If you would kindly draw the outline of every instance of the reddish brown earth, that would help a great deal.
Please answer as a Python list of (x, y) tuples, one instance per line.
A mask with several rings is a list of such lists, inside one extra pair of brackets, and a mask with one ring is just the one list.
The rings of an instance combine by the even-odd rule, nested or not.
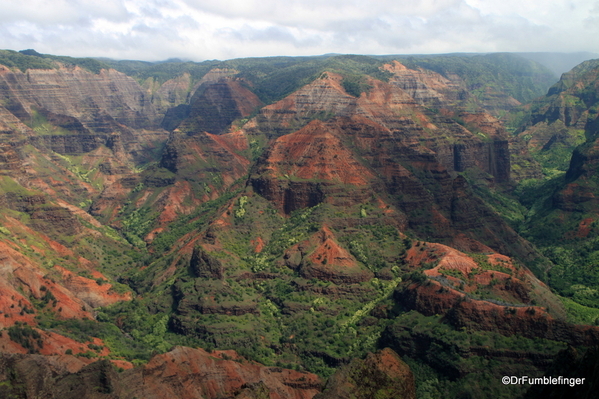
[(306, 278), (315, 278), (327, 281), (331, 281), (339, 284), (343, 283), (347, 284), (356, 283), (367, 281), (374, 277), (374, 274), (362, 265), (346, 250), (339, 245), (332, 231), (328, 227), (323, 226), (320, 231), (314, 234), (308, 239), (293, 246), (285, 253), (284, 257), (286, 265), (293, 269), (299, 269), (300, 274)]
[[(209, 353), (201, 349), (175, 347), (171, 352), (156, 356), (143, 366), (117, 373), (107, 364), (102, 362), (86, 365), (86, 361), (70, 356), (2, 355), (0, 359), (0, 381), (11, 381), (10, 370), (17, 375), (31, 395), (42, 395), (48, 398), (96, 398), (129, 399), (135, 397), (149, 399), (206, 399), (229, 398), (255, 398), (261, 392), (271, 399), (310, 399), (321, 390), (322, 382), (316, 375), (285, 369), (265, 366), (245, 360), (232, 351)], [(18, 386), (11, 393), (16, 394), (20, 392)]]
[(452, 248), (437, 244), (419, 242), (407, 252), (406, 260), (411, 267), (425, 267), (424, 274), (428, 279), (422, 283), (408, 283), (395, 293), (395, 297), (405, 308), (416, 310), (425, 315), (443, 315), (455, 326), (490, 331), (497, 331), (505, 335), (518, 334), (531, 338), (538, 337), (567, 342), (573, 345), (596, 345), (599, 341), (599, 327), (575, 325), (566, 322), (563, 306), (547, 287), (528, 270), (514, 265), (509, 257), (494, 253), (482, 255), (486, 264), (484, 268), (471, 257)]
[[(110, 124), (116, 122), (135, 127), (140, 127), (140, 114), (146, 119), (141, 124), (155, 124), (158, 116), (153, 106), (141, 88), (132, 78), (114, 70), (102, 70), (98, 75), (77, 67), (64, 67), (48, 70), (29, 70), (25, 73), (8, 69), (4, 66), (0, 66), (0, 79), (4, 86), (3, 95), (11, 99), (13, 108), (29, 113), (33, 107), (47, 110), (58, 115), (69, 115), (77, 118), (91, 130), (103, 130), (108, 128)], [(98, 110), (108, 112), (107, 120)], [(13, 103), (19, 103), (21, 107), (16, 107)]]
[[(179, 215), (188, 214), (203, 201), (196, 198), (189, 182), (185, 181), (178, 181), (158, 195), (155, 201), (152, 205), (155, 209), (162, 209), (158, 218), (159, 225), (166, 225), (176, 219)], [(147, 194), (139, 200), (138, 208), (145, 204), (145, 199), (151, 194), (148, 191)], [(151, 242), (151, 240), (146, 241)]]
[(254, 243), (254, 241), (252, 241), (252, 245), (255, 245), (254, 250), (255, 253), (259, 253), (262, 252), (263, 249), (265, 244), (262, 238), (258, 236)]
[(395, 298), (407, 309), (413, 309), (427, 316), (436, 315), (445, 315), (446, 319), (457, 328), (463, 327), (476, 330), (494, 331), (508, 336), (517, 334), (530, 338), (540, 337), (552, 340), (566, 342), (572, 345), (596, 345), (599, 341), (599, 327), (571, 324), (561, 319), (557, 319), (551, 316), (543, 306), (501, 305), (490, 301), (473, 299), (458, 291), (450, 288), (437, 281), (429, 281), (422, 285), (412, 283), (396, 293)]
[(241, 152), (248, 148), (247, 139), (243, 133), (238, 131), (219, 136), (203, 132), (199, 132), (190, 136), (175, 132), (172, 138), (167, 145), (161, 162), (163, 166), (174, 172), (185, 171), (185, 176), (189, 173), (198, 173), (200, 177), (204, 177), (205, 181), (210, 182), (212, 177), (207, 175), (206, 169), (215, 170), (216, 167), (222, 174), (225, 184), (230, 184), (246, 173), (250, 162)]
[(594, 219), (592, 218), (584, 218), (579, 224), (578, 228), (577, 237), (587, 237), (591, 230)]
[[(258, 116), (243, 127), (251, 134), (263, 133), (269, 136), (278, 136), (293, 132), (315, 118), (330, 115), (338, 117), (364, 117), (393, 133), (394, 138), (416, 153), (432, 155), (449, 171), (462, 171), (475, 165), (493, 175), (501, 182), (509, 179), (510, 164), (507, 139), (508, 135), (495, 118), (484, 112), (473, 114), (461, 113), (457, 115), (447, 109), (438, 116), (432, 114), (420, 105), (430, 106), (429, 102), (434, 102), (436, 107), (452, 107), (463, 91), (460, 85), (433, 72), (410, 70), (396, 62), (387, 69), (395, 74), (388, 83), (370, 79), (371, 90), (357, 98), (349, 95), (342, 89), (342, 76), (329, 72), (323, 73), (320, 78), (278, 102), (262, 108)], [(467, 119), (473, 129), (482, 131), (483, 137), (473, 133), (452, 119), (453, 116)]]
[(0, 242), (0, 256), (2, 260), (2, 264), (0, 284), (2, 288), (0, 292), (0, 309), (3, 313), (3, 317), (0, 317), (0, 325), (6, 327), (14, 325), (17, 321), (26, 322), (31, 325), (36, 325), (34, 318), (37, 312), (30, 299), (34, 298), (39, 300), (47, 293), (54, 295), (55, 301), (49, 301), (46, 306), (61, 317), (68, 318), (91, 318), (91, 307), (85, 302), (78, 298), (76, 294), (47, 276), (47, 272), (35, 263), (12, 248), (4, 242)]
[(260, 160), (251, 179), (251, 183), (255, 191), (271, 201), (278, 209), (287, 214), (295, 210), (315, 205), (324, 201), (343, 206), (351, 205), (365, 201), (371, 193), (371, 185), (376, 182), (373, 172), (359, 162), (356, 156), (342, 140), (344, 133), (339, 126), (315, 120), (298, 131), (276, 139)]
[[(456, 290), (461, 297), (465, 294), (476, 294), (493, 300), (520, 305), (529, 305), (533, 302), (551, 308), (553, 313), (557, 317), (565, 317), (565, 312), (559, 300), (553, 296), (548, 287), (534, 276), (528, 269), (514, 264), (511, 258), (491, 251), (484, 254), (468, 255), (450, 247), (441, 244), (421, 242), (417, 242), (407, 253), (406, 260), (411, 267), (424, 267), (424, 275), (438, 279), (439, 284), (452, 290)], [(480, 290), (482, 286), (485, 290), (483, 294)]]
[(270, 149), (266, 158), (265, 173), (277, 178), (285, 177), (290, 178), (331, 181), (337, 183), (363, 186), (373, 179), (373, 174), (356, 160), (352, 152), (342, 144), (339, 131), (333, 131), (321, 121), (315, 120), (302, 129), (294, 133), (278, 138)]
[[(22, 323), (35, 327), (37, 323), (37, 317), (43, 313), (52, 313), (59, 319), (93, 319), (93, 308), (131, 299), (131, 293), (120, 294), (111, 291), (112, 286), (107, 278), (95, 269), (95, 264), (82, 257), (78, 257), (72, 250), (53, 240), (46, 235), (32, 229), (21, 222), (9, 216), (4, 216), (2, 220), (3, 229), (10, 231), (12, 235), (0, 237), (0, 328), (9, 328)], [(74, 354), (90, 351), (86, 343), (80, 343), (54, 332), (45, 332), (38, 329), (40, 336), (39, 341), (32, 341), (36, 351), (45, 355), (61, 355), (70, 349)], [(6, 329), (2, 336), (2, 351), (8, 353), (26, 353), (27, 349), (10, 340)], [(71, 270), (88, 273), (93, 278), (87, 278), (79, 276)], [(108, 355), (108, 348), (97, 353), (102, 356)], [(93, 344), (103, 346), (99, 339), (94, 339)], [(78, 208), (70, 210), (76, 214), (82, 211)], [(68, 210), (72, 207), (67, 204), (61, 204)]]
[(201, 349), (177, 347), (173, 350), (163, 355), (156, 356), (144, 367), (123, 375), (123, 386), (120, 391), (121, 397), (131, 397), (131, 395), (140, 395), (148, 399), (157, 398), (179, 398), (184, 399), (233, 397), (247, 387), (260, 383), (266, 385), (271, 399), (291, 398), (296, 399), (308, 399), (313, 397), (320, 389), (322, 383), (316, 375), (278, 368), (270, 368), (235, 357), (239, 360), (224, 360), (222, 353), (211, 354)]
[(235, 120), (248, 116), (263, 104), (256, 95), (245, 86), (246, 82), (239, 78), (229, 76), (213, 80), (204, 80), (199, 86), (190, 101), (189, 108), (189, 115), (178, 128), (186, 132), (208, 132), (214, 134), (220, 134), (226, 131)]
[(370, 399), (375, 398), (386, 399), (399, 398), (416, 399), (416, 391), (414, 377), (408, 365), (390, 348), (386, 348), (376, 353), (369, 353), (364, 360), (354, 358), (351, 363), (340, 368), (330, 377), (322, 393), (316, 395), (313, 399)]
[[(131, 293), (119, 294), (111, 290), (112, 286), (104, 275), (97, 271), (92, 272), (94, 279), (90, 279), (85, 277), (79, 276), (59, 266), (54, 267), (62, 276), (62, 284), (79, 298), (92, 307), (100, 307), (107, 306), (116, 302), (131, 300), (132, 298)], [(98, 279), (107, 281), (100, 285), (97, 281)]]

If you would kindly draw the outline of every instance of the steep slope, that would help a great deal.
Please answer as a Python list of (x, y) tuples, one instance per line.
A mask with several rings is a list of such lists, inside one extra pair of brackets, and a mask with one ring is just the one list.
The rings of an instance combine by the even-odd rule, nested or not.
[[(150, 128), (155, 126), (158, 116), (149, 100), (145, 98), (143, 91), (134, 80), (123, 74), (113, 70), (102, 70), (98, 75), (77, 67), (71, 68), (63, 67), (56, 70), (29, 70), (25, 73), (11, 70), (3, 66), (0, 71), (2, 90), (2, 98), (11, 112), (23, 120), (31, 119), (35, 110), (49, 111), (52, 115), (64, 115), (77, 118), (85, 128), (96, 133), (109, 133), (121, 124), (133, 128)], [(70, 124), (67, 119), (62, 124)]]
[(354, 359), (350, 364), (342, 367), (332, 376), (321, 394), (316, 395), (314, 399), (339, 398), (354, 398), (358, 399), (377, 398), (398, 398), (415, 399), (416, 395), (413, 376), (408, 366), (391, 349), (387, 348), (377, 354), (370, 354), (363, 360)]
[(525, 143), (531, 153), (542, 166), (549, 170), (566, 170), (570, 161), (570, 156), (575, 147), (585, 142), (588, 134), (597, 129), (596, 115), (597, 103), (596, 94), (599, 82), (598, 77), (599, 63), (594, 59), (581, 64), (562, 76), (559, 82), (550, 88), (546, 96), (540, 98), (530, 105), (529, 127), (518, 135), (518, 140)]
[[(245, 125), (244, 129), (251, 135), (279, 136), (297, 130), (313, 119), (327, 119), (333, 116), (362, 116), (382, 126), (392, 132), (396, 140), (424, 153), (434, 151), (438, 156), (437, 160), (450, 171), (462, 171), (475, 165), (492, 174), (500, 181), (509, 180), (509, 162), (507, 148), (507, 134), (491, 115), (471, 115), (453, 107), (442, 109), (438, 114), (432, 113), (420, 105), (403, 87), (410, 89), (408, 81), (418, 82), (423, 87), (418, 93), (425, 92), (441, 105), (451, 103), (441, 91), (456, 95), (456, 88), (446, 79), (431, 72), (411, 71), (396, 62), (385, 67), (389, 71), (396, 71), (388, 83), (372, 79), (368, 81), (370, 89), (357, 98), (346, 93), (342, 84), (343, 77), (326, 71), (315, 81), (277, 103), (264, 107), (256, 117)], [(425, 95), (411, 92), (415, 95)]]
[[(451, 54), (431, 56), (393, 57), (413, 69), (420, 68), (436, 72), (451, 80), (461, 79), (465, 94), (461, 99), (467, 107), (481, 107), (496, 116), (500, 116), (520, 104), (524, 104), (545, 93), (547, 89), (555, 82), (556, 76), (540, 63), (533, 61), (528, 57), (512, 53), (492, 53), (490, 54)], [(382, 59), (389, 60), (390, 56), (383, 56)]]
[[(595, 262), (593, 254), (597, 247), (596, 240), (597, 203), (595, 199), (597, 186), (596, 166), (597, 152), (597, 118), (596, 111), (597, 75), (599, 67), (595, 59), (582, 64), (563, 76), (559, 83), (552, 87), (545, 99), (538, 100), (538, 112), (533, 114), (535, 125), (523, 133), (530, 132), (529, 145), (536, 142), (546, 148), (536, 153), (537, 159), (540, 154), (552, 161), (561, 159), (559, 168), (563, 168), (565, 159), (567, 167), (566, 173), (557, 175), (535, 191), (540, 194), (530, 198), (527, 190), (522, 191), (531, 209), (529, 218), (523, 228), (523, 234), (542, 248), (544, 252), (555, 264), (550, 276), (550, 284), (562, 294), (574, 300), (569, 306), (575, 307), (579, 304), (593, 307), (598, 307), (595, 291), (599, 287), (597, 277), (592, 266)], [(546, 163), (547, 168), (553, 167)]]
[(119, 373), (106, 361), (98, 362), (88, 365), (71, 356), (49, 357), (34, 356), (2, 355), (0, 363), (0, 392), (9, 397), (24, 395), (28, 397), (69, 398), (128, 398), (142, 396), (146, 398), (180, 398), (213, 399), (226, 397), (235, 398), (250, 398), (263, 397), (305, 399), (312, 398), (320, 389), (321, 383), (317, 375), (261, 365), (245, 360), (232, 351), (208, 353), (200, 349), (177, 347), (167, 353), (156, 356), (145, 366)]
[[(349, 118), (332, 118), (325, 122), (317, 120), (311, 122), (304, 128), (275, 140), (258, 161), (249, 182), (256, 192), (273, 202), (277, 208), (288, 214), (295, 210), (315, 205), (324, 202), (339, 206), (349, 206), (368, 203), (373, 195), (380, 196), (384, 203), (393, 204), (399, 212), (394, 216), (399, 224), (440, 240), (452, 240), (457, 245), (458, 230), (475, 240), (479, 240), (499, 251), (527, 258), (535, 251), (497, 216), (472, 194), (465, 180), (461, 177), (451, 178), (452, 169), (447, 170), (441, 163), (445, 155), (407, 140), (378, 123), (359, 115)], [(502, 160), (496, 160), (496, 165), (489, 165), (489, 160), (482, 156), (475, 157), (475, 149), (488, 144), (479, 142), (469, 148), (465, 145), (463, 150), (454, 150), (453, 156), (458, 157), (465, 163), (471, 162), (468, 168), (490, 168), (501, 164)], [(421, 129), (409, 129), (407, 134), (424, 133)], [(486, 228), (484, 220), (495, 228)], [(494, 170), (501, 178), (503, 171)]]
[[(6, 352), (63, 355), (69, 350), (85, 361), (64, 360), (71, 373), (55, 364), (39, 366), (44, 377), (36, 392), (57, 395), (56, 386), (78, 395), (129, 397), (140, 391), (147, 397), (173, 396), (190, 397), (313, 397), (320, 388), (320, 380), (302, 369), (327, 377), (346, 364), (323, 395), (354, 390), (364, 396), (414, 394), (409, 371), (390, 350), (367, 355), (392, 346), (415, 371), (417, 389), (485, 397), (496, 397), (499, 373), (534, 366), (534, 374), (542, 374), (563, 340), (577, 346), (596, 343), (597, 328), (570, 324), (561, 301), (528, 270), (545, 271), (552, 265), (479, 196), (481, 187), (507, 191), (512, 183), (509, 136), (499, 120), (483, 109), (504, 110), (516, 104), (498, 90), (473, 98), (464, 76), (391, 61), (385, 64), (368, 57), (349, 56), (304, 60), (241, 60), (198, 66), (169, 75), (170, 64), (135, 73), (137, 81), (111, 69), (90, 70), (55, 64), (50, 70), (5, 69), (0, 114), (0, 250), (3, 254), (1, 310), (7, 315), (1, 340)], [(498, 361), (475, 376), (498, 380), (487, 388), (471, 387), (474, 364), (496, 356)], [(0, 387), (15, 395), (24, 394), (13, 372)], [(83, 366), (98, 358), (107, 358), (122, 367), (142, 366), (117, 374), (104, 362)], [(38, 363), (44, 360), (14, 356), (5, 364)], [(215, 349), (237, 349), (249, 361)], [(527, 157), (528, 147), (521, 145), (517, 152)], [(513, 335), (513, 342), (523, 349), (508, 349)], [(94, 386), (106, 392), (89, 393)]]
[(214, 81), (205, 81), (198, 88), (190, 101), (189, 110), (189, 116), (180, 127), (180, 129), (187, 132), (194, 131), (205, 131), (214, 134), (219, 134), (226, 130), (234, 120), (249, 116), (252, 112), (258, 109), (262, 104), (256, 95), (243, 85), (246, 82), (229, 77), (225, 77)]

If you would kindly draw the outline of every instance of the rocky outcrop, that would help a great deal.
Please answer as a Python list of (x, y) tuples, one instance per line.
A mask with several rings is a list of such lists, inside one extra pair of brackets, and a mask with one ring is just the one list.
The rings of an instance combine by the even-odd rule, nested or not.
[[(50, 314), (60, 319), (76, 318), (81, 319), (93, 319), (93, 308), (131, 299), (131, 294), (114, 292), (108, 278), (94, 269), (94, 264), (85, 258), (77, 256), (72, 250), (53, 240), (48, 236), (25, 225), (16, 219), (5, 216), (1, 219), (4, 231), (0, 240), (0, 313), (0, 327), (9, 327), (19, 323), (26, 323), (32, 326), (38, 325), (36, 316), (42, 313)], [(18, 237), (28, 237), (22, 241), (11, 239), (5, 235), (6, 230)], [(66, 268), (86, 273), (91, 278), (79, 276)]]
[(320, 231), (316, 233), (308, 239), (297, 244), (288, 249), (284, 256), (284, 262), (286, 266), (299, 271), (300, 275), (308, 279), (314, 278), (339, 284), (352, 284), (370, 280), (374, 277), (373, 273), (360, 264), (349, 252), (338, 244), (332, 231), (328, 227), (323, 226)]
[(465, 83), (456, 75), (452, 75), (448, 78), (430, 70), (426, 70), (422, 68), (414, 69), (407, 68), (398, 61), (394, 61), (382, 67), (387, 71), (394, 75), (390, 80), (391, 84), (400, 88), (420, 104), (429, 107), (436, 108), (449, 107), (455, 105), (459, 100), (463, 100), (468, 94)]
[[(40, 70), (31, 68), (25, 72), (15, 71), (0, 65), (0, 100), (6, 107), (1, 107), (2, 123), (13, 133), (5, 136), (3, 141), (8, 140), (22, 159), (24, 155), (23, 146), (30, 143), (44, 153), (53, 152), (64, 155), (85, 155), (103, 148), (108, 148), (113, 152), (112, 157), (119, 159), (121, 166), (131, 161), (148, 161), (146, 150), (156, 147), (157, 142), (166, 140), (169, 134), (158, 127), (161, 117), (152, 104), (150, 98), (135, 80), (118, 71), (105, 69), (96, 74), (78, 67), (62, 66), (56, 69)], [(32, 167), (37, 168), (37, 161)]]
[(497, 331), (506, 336), (517, 334), (530, 338), (541, 337), (551, 340), (565, 342), (575, 346), (591, 346), (599, 344), (599, 328), (594, 326), (574, 325), (561, 320), (555, 319), (540, 312), (536, 309), (533, 311), (528, 308), (514, 308), (492, 304), (484, 304), (473, 301), (465, 301), (453, 308), (447, 319), (456, 327), (474, 328), (487, 331)]
[[(210, 342), (214, 342), (218, 345), (230, 339), (229, 333), (231, 328), (228, 324), (222, 325), (214, 325), (207, 323), (199, 322), (197, 318), (198, 314), (208, 315), (213, 314), (232, 316), (242, 316), (247, 314), (259, 315), (258, 298), (254, 295), (246, 295), (234, 291), (226, 281), (212, 279), (208, 280), (197, 278), (191, 286), (184, 280), (178, 281), (173, 287), (173, 294), (176, 312), (171, 318), (170, 323), (172, 330), (184, 335), (195, 335)], [(249, 343), (250, 337), (241, 337), (239, 342), (233, 342), (238, 345), (244, 345)]]
[(86, 365), (72, 356), (46, 357), (35, 355), (3, 355), (0, 359), (0, 393), (7, 397), (21, 397), (113, 399), (126, 399), (137, 397), (152, 399), (180, 398), (186, 399), (253, 398), (259, 393), (265, 393), (269, 398), (290, 399), (309, 399), (319, 392), (321, 385), (320, 379), (313, 374), (278, 368), (268, 367), (242, 359), (233, 351), (209, 353), (201, 349), (176, 347), (168, 353), (156, 356), (144, 366), (118, 373), (109, 361), (103, 360)]
[(573, 345), (596, 345), (599, 339), (599, 328), (595, 327), (570, 324), (564, 321), (565, 313), (559, 300), (527, 269), (514, 265), (510, 258), (497, 254), (468, 256), (452, 248), (437, 244), (419, 242), (406, 253), (406, 263), (412, 268), (423, 268), (422, 277), (412, 277), (396, 290), (393, 298), (406, 310), (415, 310), (427, 316), (438, 315), (445, 315), (445, 319), (457, 328), (491, 331), (495, 331), (508, 336), (515, 334), (530, 338), (543, 337), (550, 340), (567, 342)]
[[(209, 353), (199, 349), (177, 347), (170, 352), (155, 357), (142, 369), (125, 373), (122, 378), (123, 384), (121, 394), (123, 398), (141, 394), (147, 399), (172, 398), (198, 398), (215, 399), (221, 397), (235, 397), (240, 394), (247, 395), (253, 386), (260, 383), (265, 385), (271, 397), (281, 398), (306, 399), (312, 398), (320, 389), (321, 383), (317, 375), (278, 368), (271, 368), (246, 361), (234, 353)], [(225, 360), (225, 355), (232, 357), (236, 360)]]
[(219, 279), (223, 279), (223, 273), (224, 269), (221, 263), (218, 259), (212, 257), (200, 247), (194, 248), (190, 262), (190, 269), (195, 277)]
[(595, 60), (590, 60), (579, 65), (568, 72), (563, 74), (559, 82), (550, 88), (547, 95), (538, 99), (532, 104), (530, 122), (526, 129), (517, 136), (516, 140), (521, 142), (520, 146), (526, 145), (530, 153), (545, 167), (552, 169), (564, 170), (568, 169), (572, 152), (589, 138), (593, 138), (599, 124), (599, 119), (595, 110), (598, 100), (595, 94), (599, 86), (599, 62)]
[[(278, 138), (258, 162), (250, 182), (256, 192), (273, 202), (277, 208), (287, 214), (302, 208), (314, 206), (324, 201), (347, 205), (360, 202), (369, 197), (369, 185), (373, 184), (375, 176), (369, 169), (360, 164), (353, 153), (343, 143), (341, 137), (342, 132), (337, 129), (320, 121), (313, 121), (304, 128), (294, 133)], [(342, 186), (353, 186), (350, 191)]]
[(96, 133), (110, 133), (119, 123), (133, 128), (144, 128), (155, 127), (159, 118), (149, 98), (141, 87), (131, 78), (120, 72), (113, 70), (102, 70), (98, 75), (77, 67), (62, 67), (58, 69), (47, 70), (31, 69), (26, 72), (14, 71), (0, 65), (0, 98), (11, 104), (11, 109), (18, 110), (16, 114), (20, 119), (32, 118), (37, 109), (50, 114), (49, 121), (60, 117), (71, 126), (80, 129), (80, 125), (72, 120), (68, 122), (68, 117), (75, 118), (84, 126)]
[(248, 159), (241, 154), (248, 148), (247, 138), (240, 132), (231, 133), (219, 136), (203, 132), (187, 135), (176, 130), (167, 143), (161, 159), (161, 166), (184, 177), (193, 177), (209, 182), (210, 185), (214, 185), (214, 179), (210, 181), (214, 173), (218, 171), (221, 175), (220, 180), (226, 184), (230, 184), (246, 173), (250, 163)]
[[(502, 181), (509, 181), (510, 167), (507, 134), (496, 119), (483, 111), (472, 114), (443, 108), (436, 114), (421, 107), (431, 101), (440, 106), (453, 107), (452, 93), (461, 90), (449, 80), (431, 71), (426, 72), (409, 70), (396, 62), (389, 70), (395, 74), (388, 83), (372, 79), (368, 80), (371, 89), (357, 98), (346, 93), (342, 85), (343, 77), (331, 72), (325, 72), (315, 81), (276, 103), (262, 108), (258, 115), (243, 127), (250, 134), (264, 134), (268, 137), (275, 137), (291, 133), (304, 126), (314, 119), (327, 120), (334, 116), (339, 117), (365, 118), (388, 131), (393, 140), (421, 154), (433, 155), (448, 171), (462, 171), (471, 166), (478, 167)], [(412, 91), (409, 82), (419, 82)]]
[(200, 85), (191, 99), (188, 112), (188, 117), (179, 127), (182, 131), (191, 132), (200, 132), (204, 131), (214, 134), (220, 134), (226, 131), (233, 121), (237, 119), (249, 116), (252, 112), (259, 108), (262, 104), (256, 95), (244, 86), (244, 82), (240, 80), (226, 77), (215, 81), (209, 81), (205, 82)]
[(414, 377), (408, 365), (391, 349), (386, 348), (379, 352), (368, 354), (365, 359), (353, 359), (350, 364), (341, 367), (330, 377), (322, 393), (316, 395), (313, 399), (368, 399), (375, 398), (386, 399), (397, 398), (416, 399), (416, 391)]
[(546, 308), (541, 308), (537, 306), (524, 306), (520, 304), (512, 304), (494, 300), (474, 299), (468, 295), (451, 288), (439, 281), (430, 281), (423, 284), (410, 284), (397, 291), (393, 297), (407, 310), (415, 310), (425, 315), (445, 315), (447, 321), (457, 328), (464, 328), (471, 330), (493, 331), (508, 336), (516, 334), (528, 338), (541, 337), (555, 341), (566, 342), (572, 345), (596, 345), (599, 341), (599, 328), (595, 327), (571, 324), (551, 316), (546, 312)]

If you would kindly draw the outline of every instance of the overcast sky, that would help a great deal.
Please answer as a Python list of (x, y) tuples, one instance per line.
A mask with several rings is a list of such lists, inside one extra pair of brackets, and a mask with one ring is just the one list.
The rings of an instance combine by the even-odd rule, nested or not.
[(378, 54), (520, 51), (599, 52), (599, 0), (364, 0), (61, 0), (0, 0), (0, 48), (18, 50), (33, 48), (42, 53), (76, 56), (100, 56), (120, 59), (161, 60), (176, 57), (199, 61), (209, 59), (226, 59), (242, 57), (284, 55), (316, 55), (329, 53)]

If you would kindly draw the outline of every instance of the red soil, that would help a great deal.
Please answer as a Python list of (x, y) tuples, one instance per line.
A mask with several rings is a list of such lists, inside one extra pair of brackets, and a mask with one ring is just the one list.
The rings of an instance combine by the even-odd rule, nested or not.
[(296, 132), (278, 138), (269, 153), (266, 169), (271, 171), (274, 176), (279, 177), (287, 176), (302, 179), (309, 179), (326, 180), (346, 184), (361, 186), (367, 185), (374, 177), (371, 171), (358, 162), (351, 151), (342, 143), (336, 131), (331, 131), (322, 121), (316, 120), (311, 122), (305, 127)]

